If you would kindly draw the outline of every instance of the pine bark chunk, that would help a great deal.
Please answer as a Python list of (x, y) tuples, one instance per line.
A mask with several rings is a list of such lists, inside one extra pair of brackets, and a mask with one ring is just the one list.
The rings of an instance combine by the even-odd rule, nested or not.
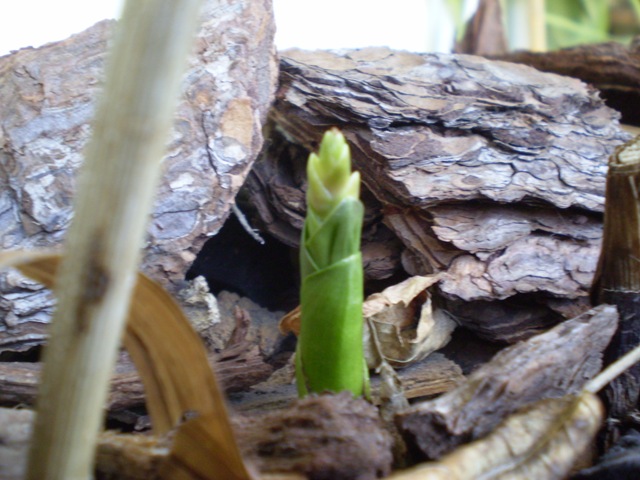
[[(243, 417), (237, 416), (234, 420), (234, 428), (246, 460), (266, 477), (269, 472), (274, 472), (274, 478), (287, 478), (286, 473), (301, 474), (290, 478), (329, 479), (351, 479), (372, 480), (389, 474), (392, 466), (392, 439), (379, 420), (376, 408), (362, 399), (355, 399), (347, 393), (316, 396), (290, 402), (287, 408), (265, 414)], [(172, 440), (166, 437), (160, 438), (149, 435), (125, 435), (106, 432), (99, 441), (96, 472), (100, 478), (137, 479), (161, 479), (162, 460), (168, 454)], [(0, 466), (6, 466), (7, 479), (18, 479), (22, 476), (33, 415), (32, 410), (14, 411), (0, 408), (0, 428), (0, 438)]]
[[(336, 125), (344, 132), (353, 150), (354, 168), (361, 170), (366, 207), (365, 232), (379, 226), (392, 233), (403, 244), (397, 267), (414, 276), (446, 271), (438, 290), (455, 307), (474, 301), (513, 313), (511, 322), (496, 329), (487, 315), (460, 318), (464, 325), (493, 340), (513, 341), (543, 330), (564, 317), (567, 309), (577, 303), (584, 312), (600, 246), (607, 155), (630, 137), (618, 127), (618, 114), (604, 105), (595, 90), (577, 80), (539, 72), (529, 67), (465, 55), (415, 54), (376, 47), (336, 52), (287, 51), (281, 54), (280, 86), (271, 118), (271, 128), (277, 132), (247, 180), (247, 190), (265, 226), (275, 236), (294, 245), (301, 225), (305, 185), (303, 171), (306, 150), (313, 150), (327, 126)], [(522, 315), (529, 308), (541, 310), (539, 315)], [(522, 311), (510, 309), (517, 303)]]
[[(219, 353), (208, 355), (209, 364), (215, 369), (217, 377), (227, 393), (245, 391), (252, 386), (265, 380), (273, 373), (273, 366), (266, 362), (266, 356), (272, 354), (275, 346), (271, 340), (276, 337), (275, 318), (269, 318), (272, 332), (267, 331), (259, 325), (251, 326), (251, 318), (247, 312), (236, 306), (235, 328)], [(0, 362), (0, 405), (34, 405), (38, 391), (38, 386), (42, 364), (38, 362)], [(106, 408), (111, 414), (145, 405), (145, 395), (143, 383), (129, 355), (122, 353), (119, 358), (111, 380), (110, 392)], [(223, 308), (228, 308), (230, 299), (224, 302)], [(230, 295), (223, 295), (227, 300)]]
[(392, 461), (392, 439), (379, 420), (377, 409), (362, 398), (355, 398), (346, 391), (336, 395), (314, 395), (293, 402), (285, 409), (268, 413), (260, 416), (240, 418), (236, 424), (237, 435), (244, 450), (245, 458), (262, 472), (299, 472), (311, 479), (371, 479), (380, 478), (390, 473)]
[(580, 79), (592, 85), (599, 90), (609, 106), (621, 112), (624, 122), (640, 126), (640, 115), (637, 106), (640, 101), (640, 37), (636, 37), (629, 47), (618, 42), (582, 45), (550, 52), (543, 53), (523, 51), (517, 51), (495, 57), (506, 61), (528, 65), (544, 72), (551, 72)]
[[(249, 346), (245, 343), (231, 346), (229, 350), (221, 352), (219, 356), (210, 356), (209, 361), (227, 392), (237, 392), (242, 391), (268, 378), (273, 371), (273, 367), (265, 362), (257, 345)], [(42, 365), (38, 363), (16, 362), (0, 362), (0, 405), (34, 405), (38, 390), (38, 384)], [(143, 385), (141, 380), (130, 360), (121, 360), (114, 373), (111, 382), (111, 390), (106, 408), (110, 411), (114, 412), (143, 406), (145, 397)]]
[[(203, 11), (203, 21), (182, 87), (182, 93), (164, 163), (164, 171), (149, 229), (143, 265), (144, 272), (175, 292), (206, 239), (220, 228), (228, 215), (230, 207), (262, 145), (262, 127), (273, 98), (277, 73), (277, 65), (273, 43), (274, 27), (271, 0), (208, 0)], [(75, 177), (90, 130), (96, 98), (102, 90), (102, 75), (108, 43), (115, 25), (114, 21), (104, 21), (66, 40), (34, 49), (24, 49), (0, 59), (0, 103), (4, 106), (0, 115), (0, 238), (4, 249), (22, 249), (59, 246), (71, 219), (71, 200), (75, 191)], [(25, 350), (44, 341), (40, 326), (48, 321), (53, 302), (51, 295), (34, 283), (12, 273), (2, 273), (0, 280), (0, 349)]]
[(464, 443), (477, 439), (487, 434), (507, 416), (527, 404), (546, 398), (558, 398), (571, 393), (577, 393), (587, 380), (595, 376), (601, 370), (603, 353), (617, 327), (617, 313), (615, 307), (603, 305), (595, 308), (580, 316), (556, 326), (548, 332), (502, 350), (489, 362), (470, 375), (465, 383), (434, 400), (416, 405), (398, 415), (397, 424), (410, 448), (424, 458), (437, 459)]

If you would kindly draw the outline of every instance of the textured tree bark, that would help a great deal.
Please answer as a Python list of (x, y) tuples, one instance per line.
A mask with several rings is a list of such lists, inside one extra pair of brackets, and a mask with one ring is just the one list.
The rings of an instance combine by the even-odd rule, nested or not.
[(507, 416), (526, 404), (545, 398), (561, 397), (569, 393), (576, 393), (588, 379), (593, 377), (601, 370), (603, 353), (617, 327), (617, 313), (613, 306), (599, 306), (576, 318), (565, 322), (545, 333), (503, 350), (492, 359), (469, 376), (466, 382), (436, 399), (413, 406), (398, 415), (397, 424), (410, 447), (423, 458), (438, 459), (459, 445), (480, 438), (488, 433)]
[[(431, 397), (449, 391), (464, 381), (464, 377), (459, 366), (441, 354), (436, 352), (422, 361), (397, 371), (398, 376), (402, 384), (403, 392), (408, 399), (417, 400), (423, 397)], [(292, 397), (297, 395), (293, 379), (294, 375), (293, 370), (282, 369), (275, 374), (267, 381), (255, 386), (248, 391), (236, 393), (230, 396), (231, 403), (236, 411), (245, 412), (249, 414), (286, 408)], [(381, 378), (375, 374), (371, 380), (372, 395), (374, 399), (380, 399), (382, 395)]]
[[(188, 70), (182, 81), (182, 95), (174, 117), (173, 128), (163, 165), (164, 171), (148, 233), (143, 265), (145, 272), (175, 293), (204, 242), (222, 226), (237, 193), (263, 143), (262, 127), (273, 98), (277, 69), (273, 37), (275, 29), (270, 0), (207, 0), (194, 54), (190, 57)], [(66, 40), (35, 49), (24, 49), (0, 59), (0, 177), (0, 246), (5, 249), (48, 247), (59, 245), (71, 220), (71, 201), (76, 189), (75, 173), (82, 160), (82, 153), (89, 135), (95, 100), (102, 90), (102, 75), (107, 44), (112, 35), (115, 22), (105, 21)], [(44, 342), (43, 324), (48, 322), (53, 303), (51, 295), (36, 284), (16, 274), (3, 272), (0, 278), (0, 351), (23, 351)]]
[[(210, 355), (209, 360), (216, 373), (217, 377), (227, 392), (236, 392), (245, 390), (254, 385), (267, 379), (273, 371), (273, 367), (265, 362), (263, 357), (256, 345), (248, 345), (244, 343), (231, 345), (229, 350), (223, 352), (219, 355)], [(0, 403), (4, 405), (33, 405), (36, 398), (41, 369), (41, 363), (11, 362), (0, 362)], [(130, 360), (121, 360), (114, 373), (111, 380), (111, 389), (106, 407), (110, 412), (114, 412), (144, 406), (144, 389), (140, 378)]]
[[(547, 333), (506, 349), (453, 390), (433, 400), (414, 405), (401, 415), (398, 422), (422, 456), (437, 457), (461, 444), (484, 435), (490, 431), (503, 419), (521, 406), (544, 397), (559, 397), (579, 390), (587, 380), (600, 372), (603, 351), (616, 329), (616, 310), (609, 306), (599, 306), (587, 314), (563, 323)], [(320, 406), (321, 418), (332, 417), (327, 421), (321, 420), (302, 403), (295, 408), (288, 405), (295, 391), (291, 387), (278, 403), (279, 411), (271, 412), (270, 406), (264, 403), (264, 393), (240, 403), (241, 410), (247, 410), (248, 420), (239, 419), (237, 425), (240, 442), (246, 453), (263, 471), (310, 468), (319, 465), (310, 460), (309, 467), (300, 458), (310, 459), (309, 444), (316, 448), (323, 443), (330, 450), (344, 433), (346, 442), (360, 442), (366, 436), (358, 422), (366, 418), (365, 425), (377, 444), (385, 437), (371, 425), (373, 418), (359, 410), (343, 429), (335, 430), (333, 426), (347, 411), (347, 419), (353, 415), (348, 406), (345, 411), (344, 398), (337, 399), (333, 406)], [(120, 436), (110, 433), (102, 437), (98, 458), (99, 467), (118, 478), (154, 478), (157, 466), (170, 447), (170, 441), (135, 435)], [(348, 468), (349, 460), (330, 454), (339, 468)], [(427, 369), (433, 370), (441, 361), (434, 358), (424, 362)], [(0, 426), (9, 411), (0, 409)], [(10, 438), (3, 444), (15, 448)], [(331, 426), (327, 437), (327, 432), (326, 425)]]
[(288, 408), (253, 417), (239, 418), (236, 424), (239, 439), (244, 448), (245, 457), (262, 471), (281, 472), (296, 472), (304, 474), (310, 478), (329, 478), (342, 479), (359, 478), (368, 479), (381, 478), (390, 473), (393, 457), (391, 449), (393, 440), (380, 421), (377, 409), (362, 398), (354, 399), (347, 391), (337, 395), (314, 395), (304, 399), (293, 401)]
[[(640, 201), (638, 194), (640, 187), (640, 137), (618, 148), (610, 158), (606, 192), (606, 206), (602, 248), (592, 294), (595, 302), (616, 305), (620, 315), (620, 325), (606, 352), (605, 362), (610, 364), (640, 344)], [(636, 364), (615, 380), (605, 389), (603, 395), (612, 421), (606, 425), (605, 444), (607, 448), (617, 441), (629, 426), (635, 426), (634, 416), (638, 415), (640, 394), (640, 365)]]
[[(230, 345), (228, 350), (216, 355), (210, 355), (209, 359), (218, 379), (228, 394), (233, 394), (231, 398), (235, 407), (243, 411), (261, 411), (284, 407), (296, 394), (290, 376), (286, 384), (263, 383), (273, 372), (273, 366), (267, 363), (256, 345), (248, 346), (246, 342)], [(451, 389), (464, 380), (459, 367), (453, 362), (438, 354), (433, 354), (426, 360), (414, 366), (401, 370), (399, 374), (405, 395), (410, 399), (438, 395)], [(0, 362), (0, 404), (13, 406), (17, 405), (34, 406), (41, 369), (41, 364), (20, 362)], [(145, 397), (142, 383), (130, 360), (121, 360), (116, 368), (111, 380), (111, 388), (106, 406), (107, 410), (111, 414), (143, 406)], [(379, 386), (379, 377), (373, 377), (372, 388), (376, 396)], [(237, 352), (243, 348), (242, 354)], [(259, 384), (258, 388), (250, 388)]]
[[(392, 439), (379, 420), (376, 408), (362, 399), (355, 399), (347, 393), (339, 395), (309, 397), (303, 400), (290, 401), (287, 409), (246, 417), (235, 417), (234, 425), (245, 459), (259, 471), (261, 479), (300, 480), (307, 478), (360, 479), (380, 478), (390, 472), (393, 458), (391, 450)], [(162, 460), (168, 455), (172, 439), (143, 435), (119, 435), (109, 431), (101, 437), (96, 459), (98, 478), (137, 479), (151, 480), (161, 478)], [(0, 466), (6, 465), (7, 480), (20, 480), (25, 449), (28, 445), (28, 433), (33, 419), (30, 411), (16, 412), (0, 408), (0, 426), (14, 424), (12, 429), (0, 429)]]
[(542, 71), (565, 75), (580, 79), (592, 85), (599, 90), (609, 106), (621, 112), (624, 123), (640, 125), (640, 114), (636, 106), (640, 103), (640, 43), (637, 37), (629, 47), (616, 42), (578, 46), (551, 52), (539, 53), (520, 51), (498, 56), (494, 58), (516, 63), (526, 64)]
[[(402, 253), (387, 260), (387, 276), (400, 269), (414, 276), (446, 271), (438, 291), (463, 324), (491, 340), (517, 341), (588, 308), (588, 295), (600, 245), (607, 155), (630, 137), (617, 124), (618, 114), (604, 105), (596, 91), (577, 80), (539, 72), (527, 67), (463, 55), (411, 54), (377, 47), (338, 53), (294, 51), (282, 52), (280, 86), (271, 119), (272, 130), (278, 130), (247, 180), (247, 191), (268, 231), (288, 244), (296, 245), (303, 217), (304, 165), (308, 151), (315, 148), (324, 130), (334, 124), (343, 130), (352, 147), (355, 167), (361, 171), (367, 213), (365, 231), (390, 232), (402, 243)], [(465, 307), (475, 301), (473, 310)]]

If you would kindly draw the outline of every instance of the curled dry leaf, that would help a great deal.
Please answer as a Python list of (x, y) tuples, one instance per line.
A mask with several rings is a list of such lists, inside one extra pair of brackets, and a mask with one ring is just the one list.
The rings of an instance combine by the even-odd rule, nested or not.
[[(389, 287), (382, 292), (370, 295), (364, 302), (363, 313), (366, 327), (364, 331), (365, 355), (369, 368), (377, 368), (380, 364), (380, 356), (394, 367), (402, 367), (421, 360), (431, 353), (445, 346), (449, 340), (456, 323), (445, 311), (434, 307), (427, 289), (440, 280), (440, 274), (424, 276), (414, 276), (396, 285)], [(300, 326), (300, 311), (298, 306), (280, 320), (280, 329), (283, 334), (292, 332), (298, 335)], [(371, 335), (370, 327), (375, 329), (375, 335)], [(377, 341), (377, 346), (373, 343)]]
[[(189, 449), (184, 447), (185, 443), (194, 449), (197, 444), (215, 445), (215, 449), (208, 450), (209, 463), (217, 464), (216, 471), (230, 472), (234, 475), (216, 478), (251, 479), (235, 441), (235, 436), (230, 423), (223, 396), (208, 362), (204, 346), (175, 301), (164, 289), (140, 272), (133, 294), (127, 325), (123, 341), (139, 372), (145, 388), (147, 406), (155, 434), (163, 434), (175, 427), (186, 412), (195, 412), (205, 418), (208, 426), (205, 440), (200, 436), (192, 437), (193, 429), (189, 427), (186, 433), (180, 435), (179, 449), (171, 453), (167, 460), (168, 469), (173, 462), (190, 464), (180, 457)], [(12, 267), (50, 288), (54, 288), (57, 269), (62, 256), (49, 252), (27, 252), (13, 251), (0, 253), (0, 268)], [(186, 477), (179, 478), (211, 478), (215, 477)], [(180, 425), (179, 430), (190, 423)]]
[[(457, 323), (443, 310), (435, 308), (427, 289), (439, 281), (441, 276), (437, 275), (414, 276), (396, 285), (389, 287), (382, 292), (369, 295), (363, 306), (363, 312), (369, 326), (376, 330), (373, 337), (369, 329), (365, 329), (365, 353), (368, 365), (372, 368), (379, 366), (378, 350), (386, 362), (395, 367), (401, 367), (421, 360), (431, 353), (445, 346), (449, 341)], [(377, 340), (379, 349), (373, 348), (371, 342)]]
[(488, 436), (457, 449), (437, 462), (425, 463), (390, 476), (389, 480), (475, 480), (504, 479), (519, 480), (542, 479), (552, 480), (565, 478), (578, 458), (582, 455), (591, 443), (600, 426), (603, 415), (603, 408), (598, 398), (593, 394), (585, 392), (579, 395), (539, 401), (510, 416)]
[(297, 337), (300, 332), (300, 325), (301, 319), (300, 315), (301, 311), (299, 304), (298, 306), (286, 314), (280, 319), (279, 324), (279, 329), (282, 334), (285, 335), (289, 333), (294, 333)]

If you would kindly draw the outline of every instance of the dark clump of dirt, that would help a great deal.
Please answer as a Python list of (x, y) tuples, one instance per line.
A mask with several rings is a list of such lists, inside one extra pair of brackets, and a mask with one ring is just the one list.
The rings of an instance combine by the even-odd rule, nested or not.
[(261, 471), (300, 472), (312, 480), (338, 480), (343, 479), (366, 480), (380, 478), (390, 473), (393, 460), (392, 453), (392, 439), (379, 420), (377, 408), (361, 398), (354, 399), (348, 391), (337, 395), (314, 395), (294, 402), (287, 408), (255, 417), (244, 417), (235, 425), (245, 457)]
[(206, 242), (187, 274), (185, 279), (190, 280), (201, 275), (206, 279), (212, 293), (217, 294), (223, 290), (230, 291), (250, 299), (262, 306), (271, 310), (284, 310), (292, 308), (297, 304), (298, 291), (296, 274), (297, 270), (293, 264), (291, 249), (268, 235), (263, 235), (264, 243), (260, 243), (245, 230), (235, 215), (230, 215), (221, 230)]

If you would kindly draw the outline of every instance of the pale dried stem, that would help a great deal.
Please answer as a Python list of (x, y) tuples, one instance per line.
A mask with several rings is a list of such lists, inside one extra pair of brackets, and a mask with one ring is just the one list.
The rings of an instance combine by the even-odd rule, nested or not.
[(609, 383), (635, 364), (640, 360), (640, 345), (620, 358), (610, 365), (599, 374), (588, 382), (583, 389), (588, 392), (595, 394), (603, 388)]
[(546, 27), (545, 0), (529, 0), (529, 14), (530, 42), (530, 50), (532, 51), (543, 52), (547, 50)]
[(75, 217), (68, 233), (65, 259), (61, 267), (56, 290), (59, 301), (50, 329), (50, 340), (44, 355), (45, 361), (27, 478), (34, 480), (51, 479), (90, 479), (97, 434), (101, 424), (109, 379), (122, 334), (154, 192), (187, 54), (192, 44), (200, 4), (200, 0), (132, 0), (127, 2), (107, 70), (105, 90), (97, 111), (92, 139), (88, 145), (75, 203)]

